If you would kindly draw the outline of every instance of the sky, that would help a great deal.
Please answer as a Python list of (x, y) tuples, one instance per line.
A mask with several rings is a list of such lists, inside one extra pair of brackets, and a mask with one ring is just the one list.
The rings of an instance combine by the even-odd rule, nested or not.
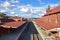
[(2, 12), (10, 16), (21, 16), (27, 18), (42, 18), (40, 17), (44, 16), (45, 13), (46, 15), (46, 9), (49, 4), (51, 7), (51, 9), (60, 5), (60, 0), (0, 0), (0, 12)]

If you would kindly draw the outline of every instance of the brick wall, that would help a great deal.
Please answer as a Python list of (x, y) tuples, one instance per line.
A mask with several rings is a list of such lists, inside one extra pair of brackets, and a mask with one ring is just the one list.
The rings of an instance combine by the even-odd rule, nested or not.
[[(45, 16), (38, 20), (44, 21), (43, 22), (51, 23), (52, 25), (57, 25), (57, 26), (60, 26), (60, 13), (56, 15), (56, 14), (53, 14), (53, 15), (48, 15), (48, 16)], [(57, 19), (57, 16), (58, 16), (58, 19)], [(59, 20), (57, 21), (57, 20)]]

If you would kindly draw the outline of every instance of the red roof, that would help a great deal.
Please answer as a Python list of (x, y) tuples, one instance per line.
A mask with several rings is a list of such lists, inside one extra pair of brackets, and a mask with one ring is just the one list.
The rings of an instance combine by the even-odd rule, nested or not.
[(1, 18), (0, 21), (3, 22), (10, 22), (15, 21), (13, 19)]
[[(36, 22), (37, 24), (42, 26), (44, 28), (48, 30), (55, 28), (60, 28), (60, 21), (58, 21), (58, 24), (53, 24), (45, 22), (43, 22), (44, 18), (40, 18), (42, 19), (37, 19)], [(60, 12), (60, 6), (56, 7), (54, 9), (50, 10), (51, 11), (47, 13), (44, 15), (53, 14), (59, 12)]]
[(56, 25), (52, 25), (51, 23), (44, 22), (39, 20), (35, 20), (35, 21), (38, 25), (43, 26), (41, 27), (47, 30), (53, 29), (56, 28)]
[(51, 11), (45, 14), (46, 15), (54, 13), (60, 12), (60, 6), (58, 6), (50, 10)]
[(60, 12), (60, 6), (57, 7), (51, 10), (51, 14), (52, 13)]
[(14, 16), (10, 18), (13, 19), (18, 19), (23, 18), (18, 16)]
[(6, 22), (0, 26), (3, 26), (7, 28), (11, 28), (9, 27), (13, 28), (17, 28), (25, 23), (25, 21), (15, 21), (11, 22)]

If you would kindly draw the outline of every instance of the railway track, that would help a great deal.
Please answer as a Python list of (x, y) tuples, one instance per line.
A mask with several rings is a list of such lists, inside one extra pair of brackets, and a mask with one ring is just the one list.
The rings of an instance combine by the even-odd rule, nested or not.
[(40, 35), (37, 31), (33, 23), (31, 21), (27, 26), (26, 30), (22, 33), (18, 40), (42, 40), (42, 39)]
[(42, 40), (41, 36), (39, 34), (34, 26), (35, 25), (31, 22), (29, 22), (25, 23), (24, 25), (21, 25), (23, 26), (13, 31), (8, 34), (1, 37), (0, 36), (0, 40)]

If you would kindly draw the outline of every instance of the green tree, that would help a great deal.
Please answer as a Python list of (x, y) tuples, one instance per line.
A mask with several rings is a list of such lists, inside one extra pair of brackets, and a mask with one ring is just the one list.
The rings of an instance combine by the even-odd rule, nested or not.
[(10, 18), (10, 16), (6, 16), (6, 14), (0, 12), (0, 18)]
[(6, 14), (0, 12), (0, 18), (4, 18), (6, 15)]

